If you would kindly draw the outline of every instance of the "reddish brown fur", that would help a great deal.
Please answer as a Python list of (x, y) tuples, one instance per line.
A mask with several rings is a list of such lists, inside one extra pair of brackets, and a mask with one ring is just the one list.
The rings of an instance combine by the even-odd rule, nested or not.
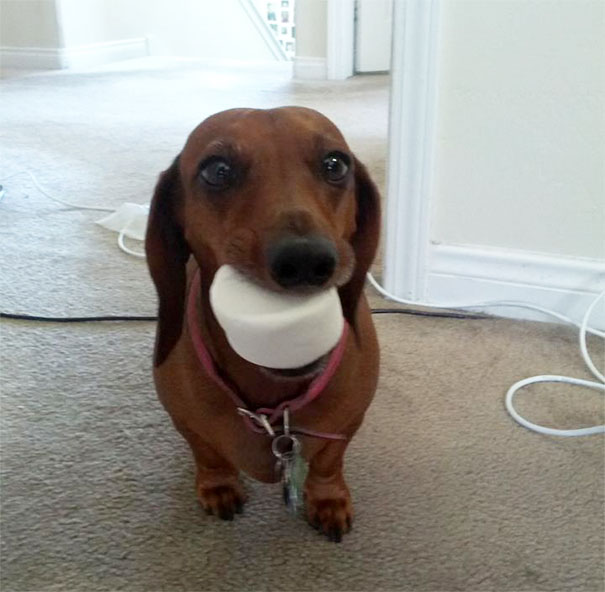
[[(268, 244), (284, 233), (319, 234), (330, 239), (337, 247), (339, 262), (331, 284), (338, 287), (344, 314), (354, 330), (350, 332), (342, 363), (322, 395), (292, 416), (292, 424), (321, 432), (347, 434), (347, 442), (301, 436), (304, 454), (311, 467), (304, 487), (308, 518), (336, 541), (349, 530), (352, 517), (351, 498), (342, 474), (343, 456), (349, 440), (355, 434), (374, 395), (378, 374), (379, 351), (368, 304), (362, 292), (366, 274), (376, 252), (380, 222), (379, 196), (363, 165), (353, 157), (353, 173), (341, 187), (328, 184), (317, 171), (323, 155), (332, 150), (351, 153), (337, 128), (321, 114), (305, 108), (290, 107), (270, 110), (239, 109), (222, 112), (208, 119), (194, 130), (178, 158), (160, 177), (152, 202), (146, 245), (149, 268), (160, 298), (159, 318), (154, 365), (154, 377), (159, 397), (178, 429), (191, 446), (197, 465), (197, 491), (205, 510), (230, 519), (244, 501), (244, 493), (238, 478), (239, 469), (266, 483), (276, 480), (269, 438), (247, 430), (231, 399), (209, 378), (200, 365), (184, 323), (184, 303), (188, 280), (197, 266), (201, 269), (202, 289), (201, 303), (202, 334), (221, 373), (229, 378), (251, 409), (273, 406), (302, 393), (312, 379), (281, 379), (244, 360), (231, 349), (209, 306), (208, 289), (218, 267), (229, 262), (258, 282), (275, 290), (282, 289), (270, 277), (264, 254)], [(201, 160), (227, 149), (246, 165), (243, 181), (221, 195), (206, 191), (197, 177)]]

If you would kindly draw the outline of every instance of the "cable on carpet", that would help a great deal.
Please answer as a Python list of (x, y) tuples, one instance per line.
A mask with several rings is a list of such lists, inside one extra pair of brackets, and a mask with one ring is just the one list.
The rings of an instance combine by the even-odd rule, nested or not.
[(455, 312), (435, 312), (412, 309), (407, 309), (375, 308), (371, 308), (371, 314), (404, 314), (414, 316), (457, 319), (472, 320), (493, 320), (495, 317), (487, 315), (461, 313)]
[(45, 316), (0, 312), (0, 318), (12, 320), (34, 322), (61, 323), (74, 323), (97, 322), (114, 322), (137, 321), (142, 322), (157, 321), (157, 316), (114, 315), (94, 316), (83, 317), (81, 316), (73, 317), (61, 317)]
[[(95, 211), (115, 213), (117, 209), (104, 206), (89, 206), (71, 203), (56, 197), (47, 192), (40, 184), (33, 173), (31, 171), (23, 170), (14, 173), (4, 177), (0, 178), (0, 182), (20, 175), (27, 175), (31, 180), (38, 191), (47, 198), (55, 202), (67, 207), (80, 210)], [(134, 221), (132, 217), (124, 226), (121, 230), (118, 237), (118, 245), (121, 250), (129, 255), (139, 258), (145, 258), (145, 253), (134, 251), (125, 245), (124, 240), (125, 235)], [(0, 184), (0, 200), (4, 197), (5, 189)]]
[(49, 199), (67, 207), (76, 209), (97, 211), (110, 212), (114, 212), (116, 208), (110, 208), (102, 206), (88, 206), (70, 203), (53, 196), (43, 189), (31, 171), (23, 170), (24, 171), (19, 171), (4, 177), (0, 178), (0, 182), (20, 175), (25, 175), (29, 176), (37, 190), (43, 195)]
[(572, 377), (553, 375), (537, 375), (517, 382), (508, 389), (505, 398), (505, 406), (511, 417), (521, 425), (538, 433), (555, 436), (572, 437), (591, 435), (605, 433), (605, 424), (576, 429), (560, 429), (550, 428), (533, 423), (522, 417), (515, 409), (513, 403), (514, 397), (519, 390), (531, 384), (540, 383), (562, 383), (585, 387), (602, 392), (605, 396), (605, 377), (596, 367), (588, 352), (586, 341), (586, 333), (589, 332), (600, 337), (605, 337), (604, 333), (595, 329), (588, 328), (588, 321), (597, 304), (605, 295), (605, 289), (596, 297), (586, 311), (580, 324), (559, 313), (525, 303), (519, 303), (512, 301), (500, 301), (486, 302), (469, 305), (438, 305), (427, 303), (414, 302), (399, 298), (389, 293), (376, 282), (372, 275), (368, 273), (368, 279), (381, 295), (396, 302), (438, 308), (458, 309), (475, 308), (494, 306), (514, 306), (536, 310), (555, 317), (579, 328), (579, 344), (582, 357), (590, 372), (601, 382), (589, 381)]
[[(393, 295), (380, 286), (370, 272), (366, 277), (372, 285), (383, 297), (401, 304), (436, 309), (460, 310), (499, 307), (521, 308), (539, 312), (580, 329), (579, 338), (581, 355), (592, 374), (601, 382), (587, 381), (570, 377), (543, 375), (532, 377), (518, 382), (511, 386), (507, 393), (505, 400), (506, 409), (517, 422), (529, 429), (545, 434), (561, 436), (579, 436), (605, 432), (605, 425), (596, 426), (574, 430), (561, 430), (543, 427), (526, 420), (517, 413), (512, 403), (514, 396), (518, 390), (530, 384), (541, 382), (563, 382), (569, 384), (582, 386), (605, 392), (605, 377), (596, 367), (587, 351), (586, 340), (586, 332), (605, 339), (605, 332), (589, 327), (588, 320), (597, 303), (604, 296), (605, 290), (596, 298), (586, 312), (582, 322), (578, 323), (565, 315), (549, 309), (525, 302), (504, 300), (485, 301), (468, 304), (459, 303), (453, 304), (437, 304), (406, 300)], [(13, 319), (52, 322), (73, 322), (114, 321), (118, 320), (133, 321), (157, 320), (154, 317), (75, 317), (71, 318), (51, 317), (38, 317), (26, 315), (11, 315), (7, 313), (0, 313), (0, 317)], [(53, 196), (44, 190), (30, 171), (20, 171), (0, 179), (0, 181), (22, 174), (28, 175), (41, 194), (54, 201), (68, 207), (86, 210), (116, 212), (115, 208), (95, 206), (84, 206), (67, 202)], [(441, 313), (404, 309), (375, 309), (374, 314), (397, 313), (424, 316), (455, 318), (465, 319), (490, 317), (453, 312)], [(132, 256), (144, 259), (145, 253), (133, 251), (124, 245), (124, 237), (134, 219), (130, 219), (119, 232), (118, 245), (121, 250)]]
[[(63, 323), (108, 322), (150, 322), (157, 321), (157, 316), (117, 315), (63, 317), (45, 316), (25, 314), (0, 312), (0, 318), (12, 320), (32, 322)], [(460, 319), (475, 319), (484, 320), (495, 318), (485, 315), (471, 315), (456, 313), (420, 311), (409, 309), (371, 309), (372, 314), (403, 314), (415, 316)]]
[[(427, 303), (419, 301), (413, 301), (394, 296), (381, 287), (370, 272), (367, 277), (375, 289), (383, 296), (388, 299), (401, 304), (431, 308), (461, 310), (479, 308), (507, 307), (514, 308), (521, 308), (536, 311), (551, 317), (556, 318), (566, 324), (570, 324), (580, 329), (582, 325), (563, 314), (549, 309), (525, 302), (505, 300), (481, 301), (470, 304), (459, 303), (445, 304)], [(593, 328), (587, 327), (586, 331), (601, 338), (605, 338), (605, 332)]]

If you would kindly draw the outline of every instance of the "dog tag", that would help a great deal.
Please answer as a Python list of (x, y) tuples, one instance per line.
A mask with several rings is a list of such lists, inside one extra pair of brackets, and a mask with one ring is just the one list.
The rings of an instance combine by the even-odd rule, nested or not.
[(308, 466), (299, 451), (293, 454), (293, 457), (285, 461), (282, 479), (283, 493), (283, 497), (288, 510), (292, 514), (297, 514), (303, 505), (303, 488), (308, 470)]
[(276, 469), (280, 474), (280, 478), (283, 490), (283, 495), (284, 501), (290, 513), (296, 514), (303, 505), (303, 486), (307, 471), (307, 464), (304, 460), (301, 454), (301, 445), (299, 440), (295, 436), (283, 434), (276, 437), (272, 443), (272, 449), (274, 454), (277, 458)]

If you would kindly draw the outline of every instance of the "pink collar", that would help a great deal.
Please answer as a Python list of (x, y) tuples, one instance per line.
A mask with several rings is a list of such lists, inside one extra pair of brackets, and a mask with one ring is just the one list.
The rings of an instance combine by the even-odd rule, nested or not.
[[(214, 361), (203, 340), (200, 329), (200, 322), (197, 304), (199, 300), (201, 285), (199, 268), (195, 274), (189, 293), (187, 311), (188, 328), (195, 351), (205, 371), (221, 389), (227, 393), (236, 405), (246, 424), (253, 431), (259, 433), (271, 433), (272, 428), (277, 421), (283, 417), (284, 409), (288, 408), (290, 414), (300, 409), (317, 398), (325, 388), (335, 373), (342, 359), (346, 344), (349, 326), (345, 323), (342, 335), (338, 343), (331, 353), (327, 364), (323, 372), (313, 380), (306, 392), (292, 400), (283, 402), (274, 408), (263, 407), (251, 412), (233, 388), (227, 384), (219, 374)], [(310, 436), (329, 439), (346, 440), (346, 435), (323, 433), (293, 426), (291, 432)], [(276, 432), (281, 428), (276, 427)]]

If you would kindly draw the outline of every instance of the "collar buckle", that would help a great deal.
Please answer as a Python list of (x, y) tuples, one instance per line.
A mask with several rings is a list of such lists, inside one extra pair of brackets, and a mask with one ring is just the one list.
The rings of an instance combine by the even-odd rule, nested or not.
[(275, 437), (275, 432), (273, 428), (269, 422), (267, 415), (263, 414), (256, 414), (242, 407), (238, 407), (237, 412), (241, 415), (247, 417), (255, 422), (257, 426), (262, 428), (266, 430), (271, 437)]

